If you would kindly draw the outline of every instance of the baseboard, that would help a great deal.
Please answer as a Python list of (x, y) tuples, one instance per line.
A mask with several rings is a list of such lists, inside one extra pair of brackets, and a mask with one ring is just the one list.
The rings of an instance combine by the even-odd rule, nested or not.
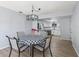
[(72, 45), (75, 51), (76, 52), (78, 57), (79, 57), (79, 52), (78, 54), (77, 50), (73, 44)]
[(72, 39), (68, 38), (58, 35), (53, 36), (56, 37), (57, 37), (61, 40), (65, 40), (72, 41), (70, 40)]
[(8, 46), (4, 46), (6, 47), (1, 47), (0, 50), (10, 47)]

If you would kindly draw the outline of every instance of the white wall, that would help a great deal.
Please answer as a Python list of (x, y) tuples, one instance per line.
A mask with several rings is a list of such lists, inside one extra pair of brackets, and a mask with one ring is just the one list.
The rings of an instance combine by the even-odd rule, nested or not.
[[(14, 36), (15, 36), (17, 31), (24, 31), (28, 34), (29, 33), (31, 33), (31, 24), (32, 26), (31, 21), (26, 21), (26, 17), (23, 15), (15, 12), (6, 8), (0, 7), (0, 49), (1, 49), (5, 48), (9, 46), (8, 43), (8, 41), (6, 37), (5, 36), (5, 35)], [(28, 26), (29, 26), (29, 27), (28, 28)]]
[(72, 41), (73, 47), (74, 47), (76, 52), (77, 52), (77, 53), (79, 57), (79, 1), (78, 4), (75, 9), (71, 20), (71, 30), (72, 34), (71, 32), (72, 40)]
[(60, 17), (57, 18), (60, 25), (60, 27), (61, 37), (66, 38), (66, 40), (70, 40), (71, 37), (70, 32), (71, 28), (70, 30), (70, 24), (71, 16), (65, 16), (63, 17), (64, 16)]

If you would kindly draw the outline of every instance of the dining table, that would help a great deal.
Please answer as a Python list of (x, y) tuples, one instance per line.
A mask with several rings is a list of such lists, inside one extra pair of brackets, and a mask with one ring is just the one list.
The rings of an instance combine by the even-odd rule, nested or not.
[(34, 55), (34, 47), (35, 45), (43, 43), (46, 39), (44, 39), (48, 36), (44, 35), (37, 35), (27, 34), (29, 35), (25, 35), (19, 36), (20, 41), (22, 41), (26, 44), (29, 45), (30, 49), (30, 56), (33, 57)]

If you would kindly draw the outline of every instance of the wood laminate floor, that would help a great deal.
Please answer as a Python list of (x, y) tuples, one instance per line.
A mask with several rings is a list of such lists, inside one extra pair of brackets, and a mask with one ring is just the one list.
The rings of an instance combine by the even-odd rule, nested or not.
[[(52, 39), (52, 43), (51, 46), (52, 44), (51, 48), (53, 56), (54, 57), (77, 57), (77, 55), (73, 47), (72, 48), (72, 44), (71, 41), (65, 40), (64, 39), (64, 38), (57, 37), (53, 37)], [(9, 48), (4, 48), (6, 49), (0, 50), (0, 57), (8, 57), (9, 52)], [(21, 57), (30, 57), (29, 50), (29, 49), (25, 51), (26, 52), (21, 53)], [(40, 52), (37, 50), (35, 50), (34, 56), (37, 57), (42, 57), (42, 52)], [(14, 49), (13, 48), (12, 55), (10, 56), (15, 57), (19, 56), (18, 55), (18, 52)], [(50, 54), (48, 49), (45, 53), (46, 57), (50, 57)]]

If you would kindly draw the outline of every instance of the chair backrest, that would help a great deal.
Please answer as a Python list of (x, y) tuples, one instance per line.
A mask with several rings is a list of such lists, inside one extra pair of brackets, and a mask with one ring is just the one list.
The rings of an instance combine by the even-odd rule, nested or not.
[(26, 34), (23, 32), (17, 32), (18, 42), (20, 40), (19, 37), (21, 37)]
[(40, 35), (45, 36), (43, 37), (47, 37), (45, 38), (44, 39), (43, 45), (45, 46), (43, 46), (45, 49), (49, 47), (50, 47), (52, 36), (51, 35), (47, 35), (47, 32), (43, 31), (40, 31)]
[(47, 37), (47, 32), (43, 31), (38, 31), (41, 33), (39, 34), (45, 37)]
[(12, 44), (11, 39), (15, 39), (17, 46), (18, 44), (18, 39), (14, 37), (12, 38), (8, 36), (5, 37), (7, 37), (9, 42), (10, 48), (12, 48)]
[(47, 39), (46, 38), (45, 49), (51, 46), (51, 43), (52, 35), (49, 35)]

